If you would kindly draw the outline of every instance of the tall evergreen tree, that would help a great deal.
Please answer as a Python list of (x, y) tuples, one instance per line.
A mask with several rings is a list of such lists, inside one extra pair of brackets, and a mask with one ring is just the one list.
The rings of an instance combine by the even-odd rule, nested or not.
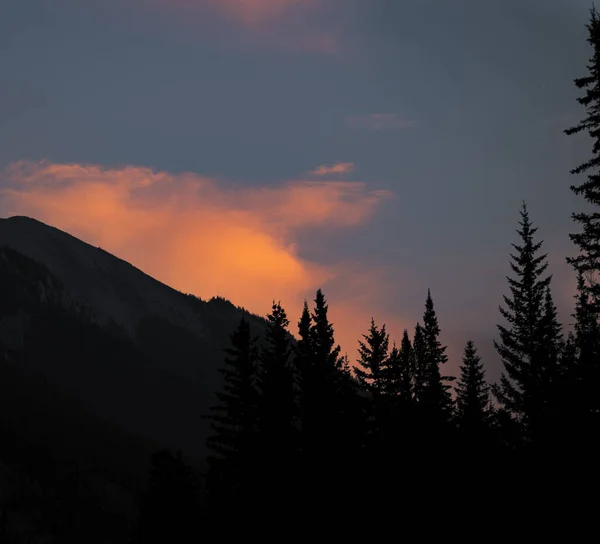
[(415, 361), (413, 348), (407, 331), (405, 328), (403, 335), (400, 349), (394, 344), (389, 356), (387, 367), (387, 393), (399, 399), (402, 404), (405, 405), (411, 402), (413, 397), (413, 385), (414, 365)]
[(578, 273), (575, 311), (574, 313), (575, 321), (574, 331), (575, 357), (575, 367), (574, 372), (576, 376), (578, 401), (585, 414), (581, 414), (582, 417), (595, 416), (600, 417), (600, 397), (597, 392), (598, 383), (600, 383), (600, 327), (590, 303), (590, 296), (581, 273)]
[(548, 336), (553, 326), (554, 314), (553, 305), (548, 294), (551, 276), (542, 277), (548, 266), (545, 254), (538, 254), (543, 242), (535, 242), (534, 237), (537, 230), (531, 223), (525, 202), (520, 211), (521, 218), (520, 227), (517, 231), (522, 241), (521, 245), (512, 244), (517, 254), (511, 254), (511, 268), (517, 277), (508, 279), (511, 296), (504, 296), (505, 307), (500, 306), (500, 313), (505, 319), (508, 325), (498, 325), (501, 342), (495, 342), (495, 346), (502, 359), (505, 371), (501, 377), (500, 383), (493, 386), (492, 391), (504, 409), (525, 426), (530, 439), (537, 433), (543, 418), (549, 394), (549, 383), (557, 373), (556, 360), (548, 355), (553, 351), (551, 344), (555, 341)]
[(305, 299), (301, 316), (298, 325), (298, 331), (299, 339), (296, 344), (294, 350), (294, 363), (298, 373), (298, 379), (300, 391), (299, 405), (302, 431), (305, 436), (312, 433), (312, 430), (315, 424), (315, 411), (313, 405), (313, 397), (312, 393), (317, 384), (317, 380), (315, 364), (315, 352), (311, 334), (312, 319), (308, 307), (307, 301)]
[(259, 425), (262, 437), (260, 439), (266, 441), (269, 456), (278, 457), (289, 455), (293, 448), (296, 431), (295, 376), (294, 368), (291, 363), (291, 344), (288, 330), (289, 322), (285, 311), (279, 302), (273, 302), (272, 311), (267, 317), (267, 328), (265, 338), (265, 344), (261, 350), (260, 359), (261, 366), (260, 377), (261, 400), (259, 418)]
[(425, 349), (424, 355), (425, 359), (424, 367), (425, 377), (425, 385), (422, 396), (423, 405), (433, 414), (444, 419), (450, 419), (452, 407), (452, 399), (448, 383), (452, 381), (454, 377), (442, 376), (440, 366), (446, 363), (448, 358), (445, 352), (447, 348), (440, 343), (439, 339), (440, 329), (430, 291), (428, 290), (423, 321), (423, 334)]
[(355, 368), (355, 374), (360, 385), (365, 390), (372, 394), (374, 399), (379, 399), (385, 394), (386, 384), (385, 365), (388, 360), (389, 342), (389, 336), (386, 330), (385, 323), (380, 329), (375, 323), (374, 319), (372, 319), (368, 335), (363, 335), (364, 341), (359, 341), (359, 358), (357, 362), (359, 366)]
[(424, 400), (424, 396), (427, 380), (427, 358), (426, 345), (422, 326), (417, 322), (415, 329), (413, 344), (414, 371), (413, 376), (413, 398), (417, 403), (422, 404)]
[(296, 373), (291, 358), (291, 338), (288, 331), (289, 321), (285, 311), (279, 302), (273, 302), (271, 313), (267, 317), (267, 328), (260, 356), (260, 398), (258, 428), (260, 459), (256, 470), (261, 482), (256, 491), (255, 504), (262, 493), (264, 507), (275, 516), (280, 517), (289, 515), (291, 506), (289, 502), (292, 498), (297, 485), (297, 475), (294, 470), (297, 461), (298, 439), (296, 393)]
[(314, 346), (315, 354), (320, 368), (327, 369), (327, 372), (331, 372), (331, 369), (339, 369), (339, 360), (340, 346), (336, 346), (334, 336), (334, 329), (328, 317), (328, 306), (324, 294), (320, 288), (316, 292), (314, 312), (312, 316), (313, 324), (311, 328), (311, 336)]
[(486, 381), (484, 368), (473, 341), (467, 341), (465, 348), (459, 378), (456, 389), (457, 420), (460, 428), (472, 436), (482, 433), (488, 424), (489, 414), (489, 387)]
[(256, 458), (256, 440), (258, 409), (257, 374), (258, 353), (255, 339), (251, 335), (249, 323), (243, 316), (238, 326), (231, 336), (231, 346), (225, 350), (225, 367), (219, 371), (224, 375), (223, 390), (217, 393), (218, 404), (212, 408), (211, 425), (216, 434), (208, 438), (207, 445), (213, 453), (208, 459), (210, 468), (208, 482), (212, 497), (217, 503), (243, 501), (251, 485), (250, 480)]
[(583, 288), (590, 293), (590, 310), (596, 320), (600, 318), (600, 170), (600, 29), (600, 17), (594, 6), (591, 11), (590, 20), (588, 26), (588, 41), (592, 48), (592, 55), (588, 65), (588, 75), (574, 80), (578, 89), (585, 89), (585, 94), (576, 100), (586, 108), (587, 116), (575, 126), (564, 131), (568, 135), (576, 134), (586, 130), (593, 140), (592, 158), (572, 170), (572, 174), (588, 173), (587, 180), (579, 185), (574, 185), (570, 188), (575, 194), (583, 196), (586, 202), (593, 207), (589, 212), (573, 213), (572, 218), (581, 227), (581, 231), (569, 236), (578, 247), (581, 253), (576, 257), (569, 260), (579, 272), (587, 278)]

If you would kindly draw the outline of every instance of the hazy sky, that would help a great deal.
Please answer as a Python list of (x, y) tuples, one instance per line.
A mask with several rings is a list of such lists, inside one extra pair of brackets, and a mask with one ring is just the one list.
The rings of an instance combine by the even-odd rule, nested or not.
[(556, 302), (566, 320), (572, 307), (573, 275), (563, 260), (572, 251), (570, 214), (581, 204), (569, 191), (570, 169), (590, 154), (586, 137), (566, 137), (561, 131), (583, 116), (572, 79), (584, 74), (589, 53), (585, 29), (589, 0), (30, 0), (3, 0), (0, 4), (0, 214), (34, 216), (112, 252), (175, 287), (206, 298), (219, 293), (256, 312), (266, 313), (273, 298), (281, 299), (295, 325), (302, 299), (324, 287), (344, 350), (355, 358), (355, 338), (367, 329), (370, 317), (387, 324), (395, 339), (422, 316), (427, 287), (431, 289), (454, 368), (466, 337), (474, 338), (482, 353), (491, 358), (501, 295), (507, 291), (505, 277), (521, 201), (525, 199), (550, 256)]

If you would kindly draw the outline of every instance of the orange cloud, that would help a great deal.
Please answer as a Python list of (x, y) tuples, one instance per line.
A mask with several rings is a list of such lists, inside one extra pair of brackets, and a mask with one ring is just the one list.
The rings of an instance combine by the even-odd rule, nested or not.
[(337, 292), (331, 302), (333, 318), (338, 319), (338, 335), (353, 360), (356, 347), (350, 342), (367, 329), (372, 310), (366, 307), (385, 299), (383, 281), (372, 281), (375, 271), (357, 267), (355, 263), (320, 264), (302, 257), (297, 234), (305, 228), (347, 229), (362, 226), (390, 194), (385, 191), (369, 191), (364, 183), (291, 181), (278, 187), (227, 188), (212, 179), (193, 174), (174, 175), (141, 167), (105, 168), (95, 165), (20, 162), (12, 164), (0, 174), (3, 215), (29, 215), (53, 225), (125, 259), (154, 277), (180, 290), (208, 298), (218, 294), (259, 314), (266, 314), (273, 299), (281, 299), (292, 320), (292, 333), (304, 298), (312, 298), (317, 287), (335, 286)]
[(349, 173), (354, 171), (355, 167), (354, 163), (350, 162), (339, 162), (332, 165), (320, 165), (314, 170), (309, 173), (315, 176), (325, 176), (333, 174), (342, 174)]

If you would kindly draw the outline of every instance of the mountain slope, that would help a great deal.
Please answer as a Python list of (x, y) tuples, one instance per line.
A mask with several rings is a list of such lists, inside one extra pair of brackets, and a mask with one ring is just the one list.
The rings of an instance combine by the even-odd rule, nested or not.
[[(220, 367), (230, 334), (239, 321), (243, 311), (221, 298), (206, 302), (190, 295), (185, 295), (159, 282), (127, 263), (66, 233), (35, 220), (23, 217), (0, 220), (0, 247), (11, 248), (0, 250), (0, 269), (5, 300), (13, 301), (0, 311), (0, 341), (21, 351), (20, 365), (81, 402), (96, 415), (110, 420), (132, 433), (148, 437), (163, 446), (182, 449), (197, 458), (204, 458), (204, 444), (209, 428), (204, 417), (215, 400), (215, 392), (221, 386)], [(254, 334), (261, 334), (265, 320), (249, 315)]]

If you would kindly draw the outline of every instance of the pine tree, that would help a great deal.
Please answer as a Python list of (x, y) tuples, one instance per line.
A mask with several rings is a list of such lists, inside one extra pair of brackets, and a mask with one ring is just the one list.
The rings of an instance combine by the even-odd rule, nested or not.
[(299, 339), (295, 347), (294, 352), (295, 356), (294, 361), (295, 366), (298, 372), (298, 377), (300, 392), (300, 396), (299, 403), (302, 431), (305, 436), (312, 434), (315, 423), (315, 411), (313, 405), (313, 392), (317, 382), (315, 363), (315, 352), (311, 332), (312, 320), (306, 299), (305, 299), (301, 316), (298, 325), (298, 329)]
[(422, 404), (424, 400), (424, 394), (426, 386), (427, 374), (427, 360), (425, 338), (424, 339), (423, 329), (419, 323), (417, 323), (415, 329), (413, 341), (414, 372), (413, 381), (413, 398), (417, 403)]
[(577, 288), (576, 303), (574, 315), (575, 319), (574, 333), (575, 355), (575, 367), (574, 371), (576, 375), (578, 400), (585, 412), (584, 417), (591, 415), (600, 416), (600, 397), (597, 392), (597, 385), (600, 381), (600, 326), (591, 307), (589, 291), (580, 272), (577, 279)]
[(209, 479), (209, 488), (214, 500), (218, 503), (225, 501), (229, 502), (242, 501), (251, 486), (250, 481), (255, 454), (258, 411), (257, 368), (258, 353), (255, 339), (251, 335), (249, 322), (243, 316), (237, 328), (231, 335), (231, 347), (225, 349), (225, 368), (220, 370), (224, 377), (223, 390), (217, 393), (219, 404), (211, 409), (213, 413), (210, 417), (215, 434), (208, 439), (207, 445), (215, 453), (208, 458), (210, 468)]
[(291, 360), (292, 354), (290, 336), (288, 331), (289, 321), (285, 311), (279, 302), (273, 302), (271, 313), (267, 317), (267, 328), (260, 356), (260, 397), (258, 431), (260, 459), (256, 472), (262, 480), (256, 490), (255, 504), (261, 492), (264, 500), (264, 507), (271, 511), (273, 515), (282, 516), (289, 514), (290, 502), (296, 486), (296, 478), (293, 468), (297, 460), (298, 439), (296, 393), (296, 372)]
[(340, 357), (340, 347), (336, 345), (333, 325), (328, 318), (328, 304), (321, 288), (316, 293), (313, 313), (309, 315), (308, 306), (305, 302), (298, 330), (300, 339), (296, 347), (300, 377), (301, 431), (300, 439), (304, 468), (308, 472), (303, 479), (303, 488), (312, 494), (318, 485), (320, 496), (312, 499), (311, 505), (321, 504), (331, 513), (331, 503), (342, 501), (341, 483), (348, 478), (344, 470), (352, 456), (352, 437), (356, 427), (353, 411), (355, 393), (352, 387), (347, 357)]
[(279, 302), (273, 302), (272, 311), (267, 317), (267, 327), (264, 345), (260, 355), (261, 370), (260, 377), (261, 404), (259, 417), (260, 429), (262, 436), (261, 440), (266, 440), (270, 456), (288, 455), (293, 447), (295, 432), (296, 409), (295, 402), (295, 376), (294, 369), (291, 363), (291, 344), (288, 330), (289, 322), (285, 311)]
[(384, 378), (385, 383), (384, 388), (386, 395), (393, 398), (399, 398), (402, 386), (401, 387), (402, 377), (402, 370), (400, 364), (400, 351), (394, 341), (391, 351), (390, 349), (388, 358), (383, 368)]
[(387, 385), (386, 389), (387, 393), (398, 399), (401, 404), (405, 406), (411, 402), (413, 398), (414, 353), (407, 329), (405, 329), (403, 335), (400, 349), (394, 344), (389, 356), (387, 365)]
[(575, 85), (580, 89), (586, 89), (584, 96), (578, 98), (577, 102), (586, 108), (587, 117), (571, 128), (564, 131), (568, 136), (587, 130), (593, 141), (592, 158), (571, 171), (572, 175), (588, 172), (586, 181), (577, 186), (573, 185), (571, 189), (575, 194), (583, 196), (586, 202), (592, 205), (592, 212), (573, 213), (572, 219), (581, 226), (581, 231), (570, 235), (571, 240), (578, 246), (580, 253), (577, 257), (568, 259), (578, 272), (587, 277), (584, 287), (590, 294), (590, 310), (597, 322), (600, 316), (600, 203), (600, 38), (600, 17), (594, 6), (591, 12), (590, 20), (588, 26), (588, 41), (594, 51), (588, 65), (589, 75), (575, 80)]
[(521, 245), (512, 244), (517, 254), (511, 254), (511, 267), (517, 278), (507, 278), (512, 297), (504, 296), (505, 307), (500, 306), (500, 313), (505, 318), (507, 325), (498, 325), (501, 342), (495, 342), (495, 346), (502, 360), (505, 371), (501, 377), (500, 383), (493, 386), (492, 391), (502, 407), (524, 426), (530, 439), (536, 434), (541, 424), (548, 399), (548, 383), (556, 373), (556, 361), (548, 355), (553, 351), (549, 332), (555, 325), (549, 325), (554, 319), (554, 310), (549, 310), (553, 305), (548, 294), (551, 277), (542, 277), (548, 266), (546, 254), (538, 255), (543, 242), (534, 242), (534, 236), (538, 229), (532, 226), (525, 202), (520, 211), (521, 218), (520, 227), (517, 231), (522, 241)]
[(465, 348), (459, 378), (456, 389), (457, 420), (460, 428), (470, 435), (474, 436), (483, 433), (488, 423), (489, 413), (489, 387), (486, 381), (484, 368), (473, 341), (467, 341)]
[(314, 311), (311, 317), (313, 325), (310, 330), (310, 336), (314, 352), (314, 359), (313, 363), (316, 371), (316, 381), (312, 393), (316, 411), (315, 416), (321, 429), (320, 433), (324, 442), (331, 442), (323, 445), (331, 449), (333, 445), (331, 441), (338, 442), (341, 438), (336, 431), (339, 431), (346, 401), (347, 381), (350, 377), (347, 360), (340, 356), (340, 346), (335, 343), (333, 324), (329, 321), (328, 312), (328, 305), (322, 290), (318, 288), (314, 301)]
[(425, 375), (425, 385), (422, 396), (422, 401), (427, 410), (435, 417), (439, 417), (443, 420), (447, 420), (451, 417), (452, 399), (448, 382), (452, 381), (453, 377), (442, 376), (440, 366), (446, 363), (448, 358), (445, 352), (447, 348), (439, 341), (440, 330), (430, 291), (428, 289), (424, 317), (423, 334), (425, 349), (424, 355), (425, 359), (423, 367)]
[(389, 343), (389, 335), (387, 334), (385, 323), (380, 329), (375, 323), (374, 319), (372, 319), (368, 335), (363, 335), (364, 341), (359, 341), (359, 356), (358, 363), (359, 367), (355, 368), (355, 374), (361, 387), (372, 395), (374, 399), (379, 399), (385, 394), (386, 386), (385, 366), (388, 359)]
[(339, 359), (340, 347), (335, 345), (334, 332), (333, 326), (328, 319), (328, 306), (324, 294), (320, 288), (316, 292), (314, 312), (312, 316), (313, 324), (311, 328), (311, 336), (313, 343), (318, 365), (330, 372), (334, 369), (340, 369), (340, 363)]
[(590, 302), (590, 296), (582, 273), (579, 273), (577, 279), (577, 289), (575, 311), (574, 315), (575, 321), (575, 342), (577, 350), (577, 356), (578, 362), (582, 365), (591, 366), (595, 363), (600, 364), (600, 325), (594, 314), (592, 306)]

